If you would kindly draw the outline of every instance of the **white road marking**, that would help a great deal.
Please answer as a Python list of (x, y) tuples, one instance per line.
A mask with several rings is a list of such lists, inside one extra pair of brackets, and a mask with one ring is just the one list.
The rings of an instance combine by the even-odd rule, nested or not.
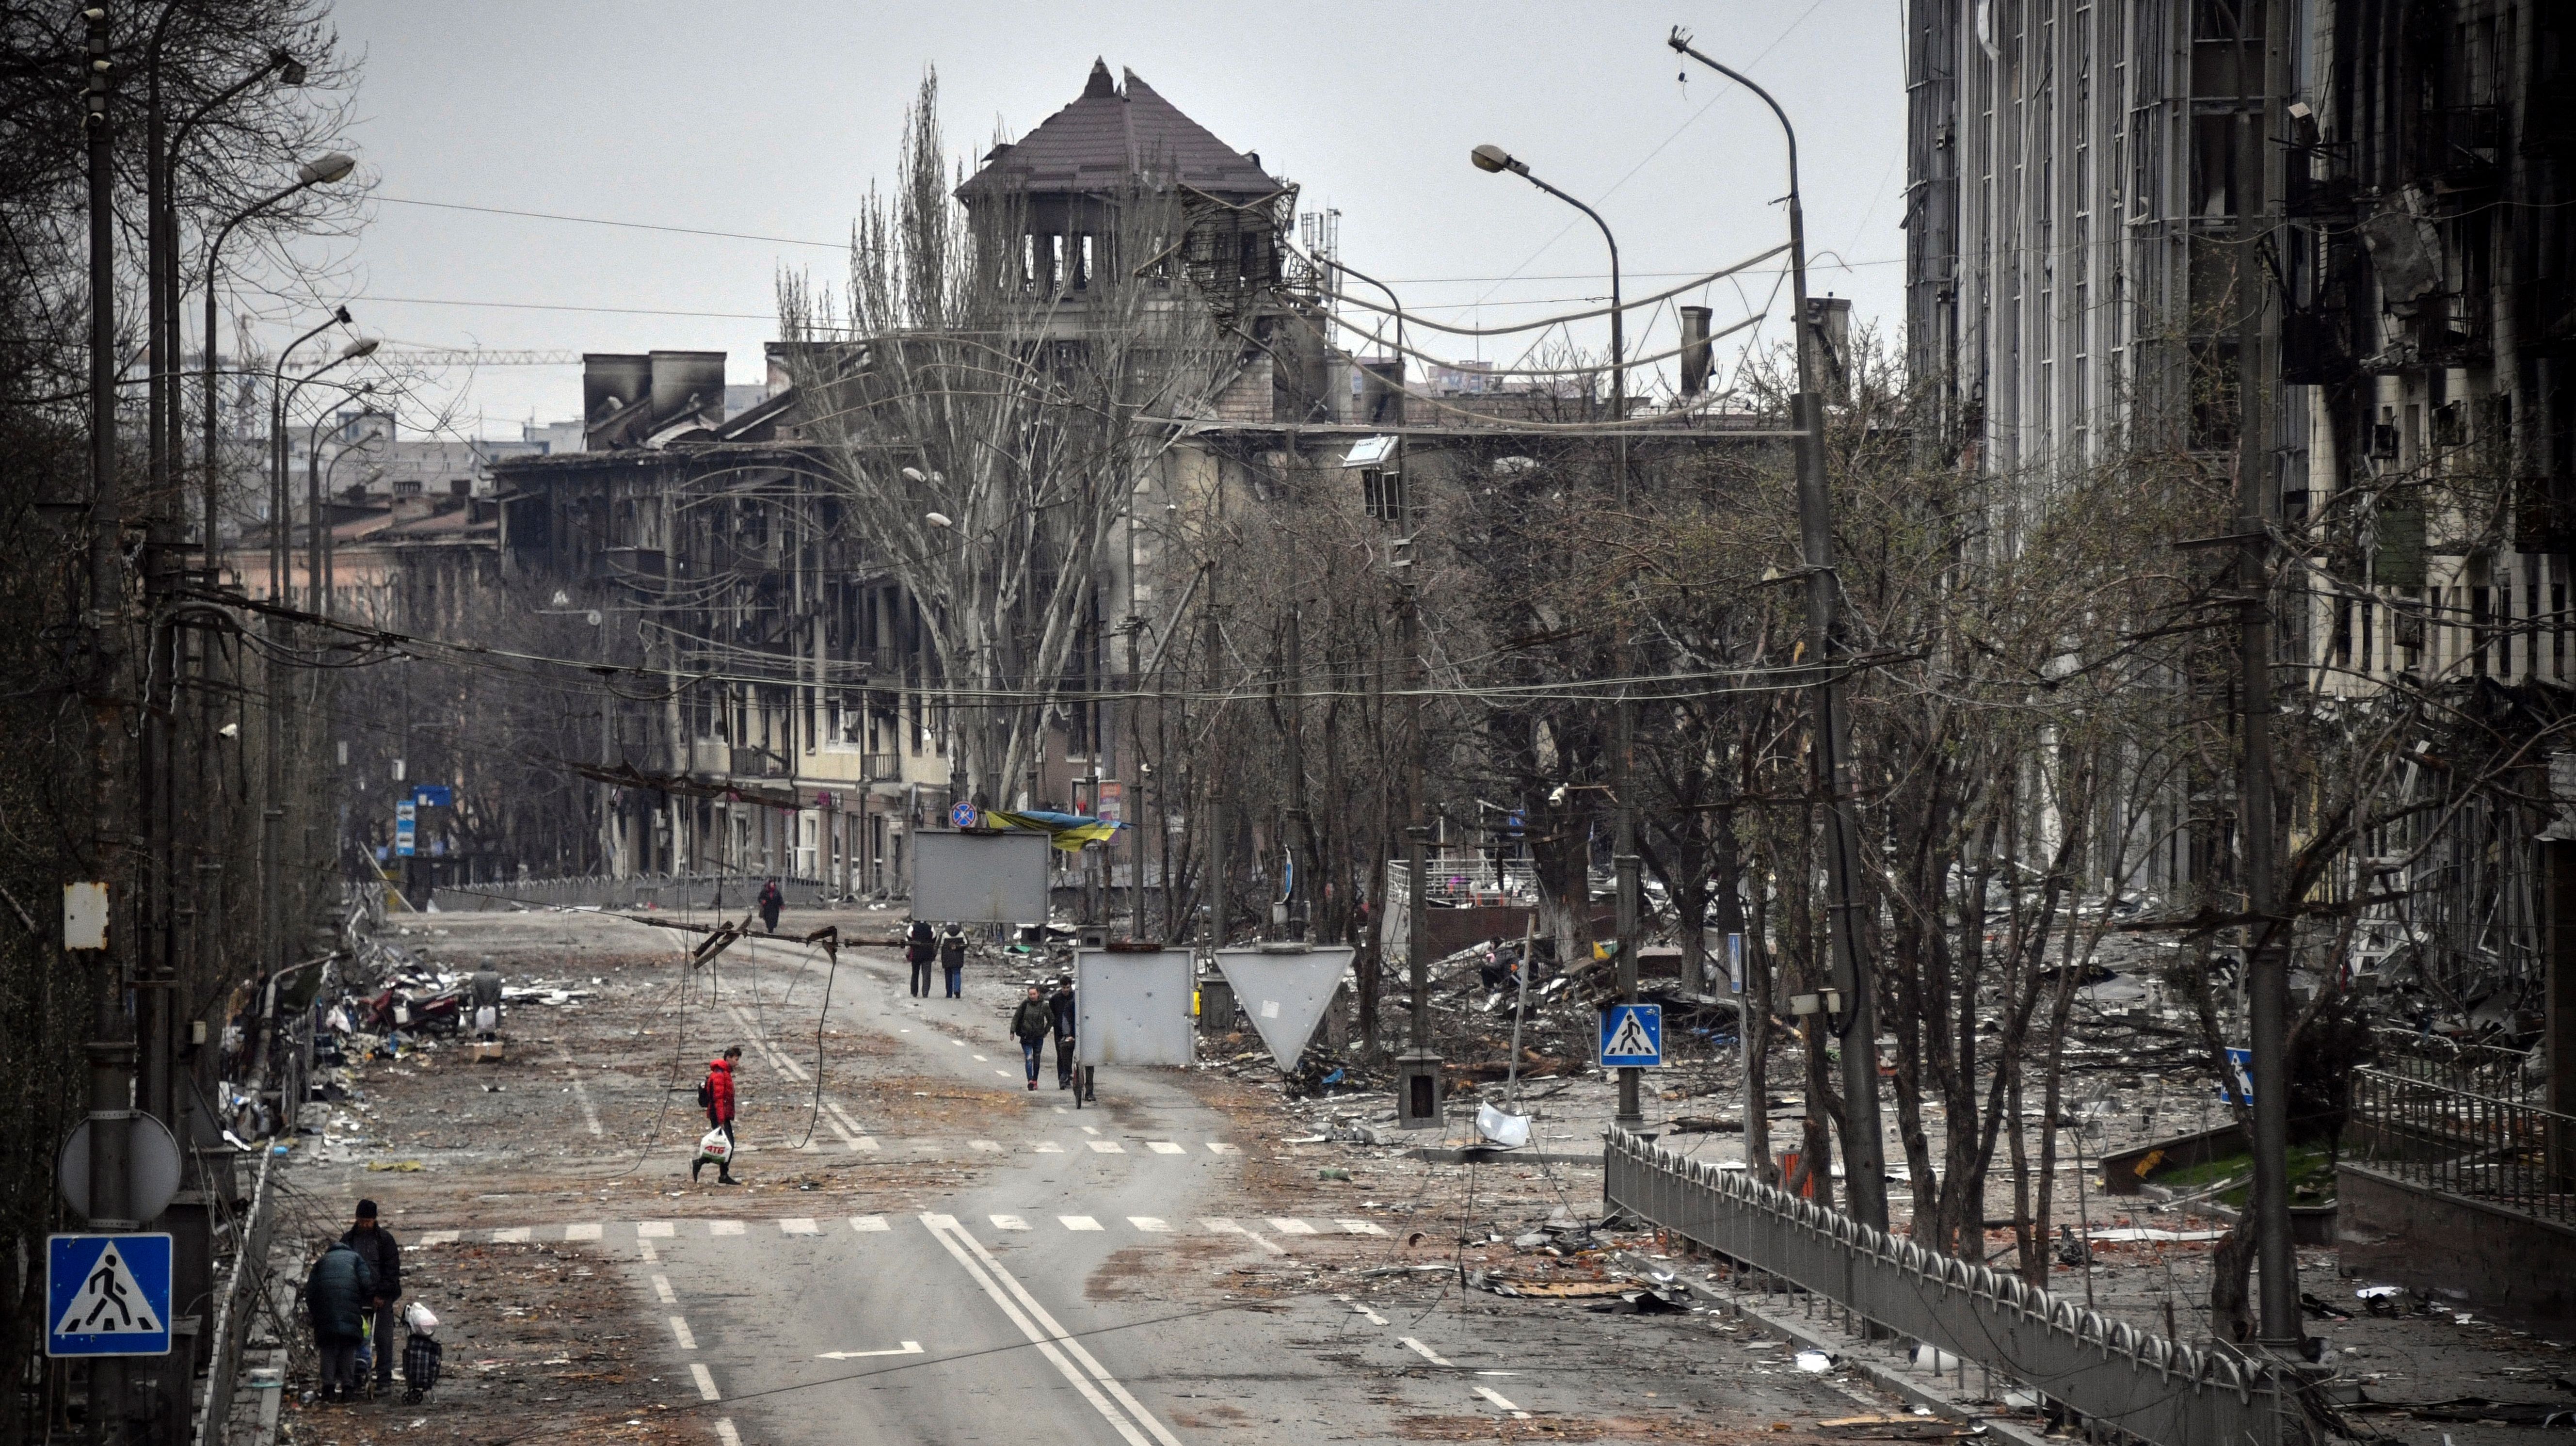
[(675, 1223), (667, 1221), (644, 1221), (638, 1223), (637, 1232), (640, 1239), (672, 1238), (675, 1233)]
[(1219, 1155), (1236, 1154), (1241, 1153), (1240, 1147), (1232, 1143), (1218, 1142), (1207, 1142), (1206, 1147), (1210, 1153)]
[(977, 1062), (985, 1062), (989, 1063), (989, 1057), (977, 1054), (970, 1057)]
[(1284, 1247), (1255, 1232), (1247, 1230), (1233, 1219), (1220, 1217), (1209, 1217), (1202, 1220), (1203, 1229), (1211, 1233), (1226, 1233), (1242, 1235), (1271, 1253), (1283, 1255), (1287, 1253)]
[(720, 1396), (710, 1373), (704, 1364), (692, 1362), (689, 1368), (703, 1399), (709, 1401), (719, 1400)]
[(1387, 1233), (1380, 1226), (1367, 1220), (1347, 1219), (1339, 1219), (1334, 1222), (1341, 1227), (1344, 1232), (1354, 1234), (1383, 1236)]
[(844, 1360), (876, 1357), (923, 1354), (923, 1348), (918, 1341), (902, 1341), (898, 1348), (872, 1351), (838, 1351), (818, 1354), (816, 1359), (833, 1360)]
[(417, 1238), (416, 1243), (419, 1247), (429, 1247), (456, 1243), (460, 1238), (461, 1232), (453, 1230), (426, 1232)]
[(604, 1135), (604, 1130), (594, 1105), (583, 1082), (574, 1068), (574, 1062), (567, 1053), (561, 1061), (582, 1114), (588, 1132), (596, 1137)]
[(1097, 1127), (1086, 1125), (1079, 1126), (1084, 1133), (1094, 1135), (1099, 1133)]
[(667, 1304), (676, 1302), (676, 1296), (666, 1275), (656, 1273), (650, 1277), (659, 1301)]
[(744, 1222), (737, 1220), (711, 1220), (707, 1221), (710, 1237), (742, 1236), (745, 1232)]
[(1125, 1153), (1122, 1145), (1118, 1141), (1093, 1139), (1085, 1142), (1093, 1152), (1108, 1154), (1121, 1154)]
[(789, 1235), (815, 1236), (820, 1234), (820, 1227), (814, 1218), (792, 1217), (779, 1220), (778, 1225), (782, 1234)]
[(604, 1227), (599, 1223), (578, 1223), (566, 1226), (565, 1237), (566, 1242), (597, 1241), (602, 1238)]
[(998, 1075), (1002, 1076), (1006, 1078), (1010, 1077), (1010, 1072), (1005, 1069), (996, 1068), (994, 1072)]
[(1381, 1326), (1390, 1325), (1389, 1321), (1374, 1311), (1371, 1307), (1347, 1295), (1339, 1295), (1337, 1299), (1350, 1306), (1357, 1313), (1361, 1314), (1372, 1323)]
[(1185, 1147), (1178, 1142), (1164, 1141), (1148, 1141), (1148, 1147), (1153, 1153), (1174, 1155), (1187, 1153)]
[(1060, 1154), (1066, 1153), (1062, 1145), (1048, 1141), (1039, 1143), (1033, 1147), (1035, 1153)]
[(954, 1039), (950, 1042), (958, 1047), (967, 1047), (967, 1042), (961, 1039)]
[(741, 1438), (730, 1418), (719, 1418), (713, 1424), (721, 1446), (742, 1446)]
[[(1147, 1410), (1068, 1333), (973, 1236), (956, 1228), (952, 1217), (923, 1216), (925, 1223), (947, 1219), (948, 1229), (933, 1228), (941, 1242), (1031, 1342), (1132, 1446), (1146, 1446), (1147, 1438), (1135, 1429), (1139, 1425), (1163, 1446), (1182, 1446), (1177, 1437)], [(1103, 1396), (1103, 1392), (1125, 1410), (1125, 1418)]]
[(1129, 1216), (1129, 1223), (1140, 1232), (1153, 1233), (1168, 1233), (1172, 1228), (1165, 1219), (1157, 1217)]
[(1434, 1365), (1445, 1368), (1454, 1368), (1453, 1363), (1443, 1358), (1416, 1337), (1401, 1337), (1402, 1343)]
[(680, 1348), (687, 1351), (694, 1351), (698, 1349), (694, 1336), (684, 1318), (677, 1316), (669, 1317), (669, 1323)]
[(1095, 1217), (1074, 1215), (1064, 1215), (1058, 1217), (1063, 1226), (1070, 1231), (1099, 1231), (1103, 1229)]
[(1285, 1235), (1314, 1235), (1318, 1233), (1314, 1226), (1302, 1220), (1271, 1217), (1268, 1223), (1278, 1232)]
[(639, 1258), (643, 1261), (649, 1263), (659, 1263), (659, 1257), (653, 1244), (648, 1240), (639, 1240)]
[(1474, 1393), (1484, 1398), (1516, 1419), (1532, 1419), (1531, 1413), (1518, 1407), (1513, 1403), (1488, 1387), (1479, 1385), (1472, 1388)]
[(891, 1228), (883, 1216), (870, 1215), (851, 1217), (850, 1223), (854, 1230), (862, 1233), (885, 1232)]
[(988, 1217), (995, 1229), (1006, 1231), (1026, 1231), (1030, 1229), (1025, 1219), (1021, 1216), (1009, 1214), (993, 1214)]
[(1002, 1148), (998, 1142), (987, 1139), (977, 1139), (968, 1141), (970, 1149), (981, 1152), (1000, 1153)]
[(501, 1243), (526, 1243), (532, 1239), (532, 1230), (529, 1226), (512, 1228), (496, 1229), (492, 1232), (492, 1242), (496, 1244)]

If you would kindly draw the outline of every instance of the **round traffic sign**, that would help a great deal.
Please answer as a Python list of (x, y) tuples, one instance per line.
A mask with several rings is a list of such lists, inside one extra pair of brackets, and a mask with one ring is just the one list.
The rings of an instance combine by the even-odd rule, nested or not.
[[(168, 1127), (150, 1115), (138, 1113), (130, 1120), (128, 1172), (129, 1218), (144, 1222), (159, 1217), (176, 1193), (181, 1181), (181, 1151)], [(84, 1120), (63, 1144), (58, 1157), (58, 1186), (63, 1199), (84, 1216), (90, 1215), (90, 1122)]]
[(961, 829), (974, 827), (979, 819), (979, 812), (972, 802), (961, 802), (953, 803), (949, 812), (949, 818), (953, 826)]

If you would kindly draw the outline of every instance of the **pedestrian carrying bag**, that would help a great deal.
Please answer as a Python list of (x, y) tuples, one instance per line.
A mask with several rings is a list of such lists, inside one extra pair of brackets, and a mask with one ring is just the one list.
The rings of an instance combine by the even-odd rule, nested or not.
[(701, 1139), (699, 1146), (700, 1157), (705, 1160), (721, 1163), (729, 1161), (734, 1145), (721, 1128), (711, 1128)]

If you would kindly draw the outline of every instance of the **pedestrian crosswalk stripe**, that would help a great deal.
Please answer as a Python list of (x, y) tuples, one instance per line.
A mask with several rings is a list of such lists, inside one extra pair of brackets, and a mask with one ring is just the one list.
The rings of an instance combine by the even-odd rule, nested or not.
[(737, 1220), (710, 1220), (708, 1224), (710, 1235), (715, 1237), (740, 1236), (746, 1232), (744, 1222)]
[(984, 1139), (968, 1141), (970, 1148), (978, 1152), (999, 1153), (1003, 1147), (996, 1141)]
[(1095, 1140), (1085, 1141), (1093, 1152), (1108, 1154), (1125, 1154), (1122, 1144), (1113, 1140)]
[(456, 1243), (460, 1238), (461, 1232), (452, 1230), (428, 1232), (417, 1238), (416, 1244), (421, 1247), (439, 1246)]
[(787, 1235), (820, 1235), (820, 1229), (817, 1221), (811, 1218), (793, 1217), (778, 1221), (780, 1231)]
[(1340, 1219), (1335, 1222), (1347, 1233), (1367, 1235), (1386, 1235), (1385, 1231), (1375, 1223), (1366, 1220), (1348, 1219)]
[(1302, 1220), (1272, 1217), (1269, 1222), (1273, 1229), (1283, 1234), (1298, 1235), (1313, 1235), (1318, 1233), (1315, 1227)]
[(1153, 1153), (1162, 1154), (1182, 1154), (1186, 1153), (1185, 1147), (1177, 1142), (1165, 1141), (1149, 1141), (1147, 1146)]
[(989, 1063), (989, 1057), (977, 1054), (970, 1057), (978, 1062), (985, 1062)]
[(1094, 1217), (1077, 1215), (1065, 1215), (1057, 1217), (1068, 1231), (1099, 1231), (1103, 1228)]
[(878, 1152), (881, 1148), (878, 1141), (867, 1135), (859, 1135), (850, 1140), (849, 1147), (854, 1152)]
[(1171, 1228), (1165, 1220), (1159, 1217), (1129, 1216), (1129, 1223), (1140, 1232), (1153, 1233), (1168, 1233)]
[(532, 1231), (527, 1226), (507, 1229), (496, 1229), (492, 1235), (493, 1243), (525, 1243), (531, 1239)]
[(1222, 1142), (1208, 1142), (1206, 1147), (1210, 1153), (1220, 1155), (1240, 1153), (1240, 1148), (1234, 1144)]
[(1007, 1214), (994, 1214), (988, 1217), (995, 1229), (1007, 1231), (1026, 1231), (1031, 1229), (1023, 1217)]
[(676, 1232), (674, 1222), (664, 1221), (645, 1221), (638, 1224), (637, 1232), (640, 1239), (672, 1238)]
[(885, 1217), (876, 1215), (851, 1217), (850, 1223), (855, 1230), (863, 1233), (888, 1231), (890, 1227)]
[(1059, 1154), (1066, 1153), (1062, 1145), (1050, 1141), (1048, 1142), (1041, 1142), (1034, 1146), (1034, 1152), (1038, 1153)]
[(1201, 1220), (1202, 1228), (1211, 1233), (1245, 1233), (1237, 1222), (1230, 1218), (1218, 1217), (1206, 1217)]
[(567, 1225), (564, 1238), (567, 1242), (584, 1241), (597, 1241), (602, 1238), (603, 1226), (597, 1223)]

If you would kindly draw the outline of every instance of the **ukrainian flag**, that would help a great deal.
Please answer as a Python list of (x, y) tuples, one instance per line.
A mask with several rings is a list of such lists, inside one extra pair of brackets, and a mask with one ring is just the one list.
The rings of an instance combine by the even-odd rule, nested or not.
[(1049, 833), (1053, 847), (1070, 852), (1078, 852), (1091, 843), (1109, 841), (1116, 831), (1130, 825), (1075, 814), (1040, 810), (986, 810), (985, 819), (998, 826)]

